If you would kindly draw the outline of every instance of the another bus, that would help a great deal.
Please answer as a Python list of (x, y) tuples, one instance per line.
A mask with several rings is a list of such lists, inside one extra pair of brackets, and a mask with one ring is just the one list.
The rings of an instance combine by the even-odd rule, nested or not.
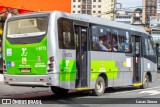
[(129, 86), (138, 86), (142, 88), (147, 88), (150, 82), (156, 81), (157, 71), (157, 64), (156, 55), (151, 37), (141, 28), (126, 24), (115, 22), (100, 18), (87, 15), (63, 13), (58, 11), (52, 12), (32, 13), (14, 16), (7, 19), (4, 34), (4, 62), (4, 82), (7, 84), (17, 86), (46, 87), (51, 87), (52, 93), (66, 95), (70, 89), (75, 90), (91, 90), (94, 95), (102, 95), (106, 87)]

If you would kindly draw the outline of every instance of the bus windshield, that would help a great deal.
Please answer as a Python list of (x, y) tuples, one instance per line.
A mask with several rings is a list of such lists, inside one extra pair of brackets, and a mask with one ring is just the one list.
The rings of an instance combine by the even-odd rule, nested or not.
[(46, 34), (47, 26), (47, 17), (43, 17), (39, 18), (34, 18), (22, 19), (10, 21), (8, 23), (7, 38), (18, 38), (31, 37), (38, 36)]

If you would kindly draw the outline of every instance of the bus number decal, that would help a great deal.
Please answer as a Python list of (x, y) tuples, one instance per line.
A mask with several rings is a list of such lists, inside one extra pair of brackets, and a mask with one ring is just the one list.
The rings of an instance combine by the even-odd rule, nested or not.
[(40, 51), (45, 50), (46, 50), (46, 46), (38, 46), (40, 47), (36, 47), (36, 50)]
[(64, 56), (67, 57), (72, 57), (72, 53), (65, 53)]

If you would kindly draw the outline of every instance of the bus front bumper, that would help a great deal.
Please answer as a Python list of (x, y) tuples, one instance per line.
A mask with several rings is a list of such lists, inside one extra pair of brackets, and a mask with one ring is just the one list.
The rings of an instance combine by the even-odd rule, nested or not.
[(39, 87), (52, 86), (51, 78), (47, 75), (10, 75), (4, 74), (4, 83), (9, 85), (20, 86), (24, 86)]

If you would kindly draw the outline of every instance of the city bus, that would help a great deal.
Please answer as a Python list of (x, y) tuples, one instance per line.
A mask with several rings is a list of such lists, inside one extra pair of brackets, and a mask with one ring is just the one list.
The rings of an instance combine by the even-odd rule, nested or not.
[(71, 14), (58, 11), (54, 11), (52, 12), (39, 12), (31, 13), (9, 17), (6, 21), (4, 32), (3, 44), (4, 70), (4, 82), (9, 85), (16, 86), (45, 87), (50, 87), (52, 92), (59, 95), (63, 95), (67, 94), (69, 90), (90, 90), (92, 94), (98, 96), (103, 94), (106, 88), (110, 87), (129, 86), (133, 86), (142, 88), (146, 88), (150, 86), (150, 83), (156, 81), (157, 71), (157, 62), (155, 49), (153, 47), (153, 42), (151, 37), (146, 33), (144, 29), (131, 25), (107, 20), (102, 18), (79, 14)]

